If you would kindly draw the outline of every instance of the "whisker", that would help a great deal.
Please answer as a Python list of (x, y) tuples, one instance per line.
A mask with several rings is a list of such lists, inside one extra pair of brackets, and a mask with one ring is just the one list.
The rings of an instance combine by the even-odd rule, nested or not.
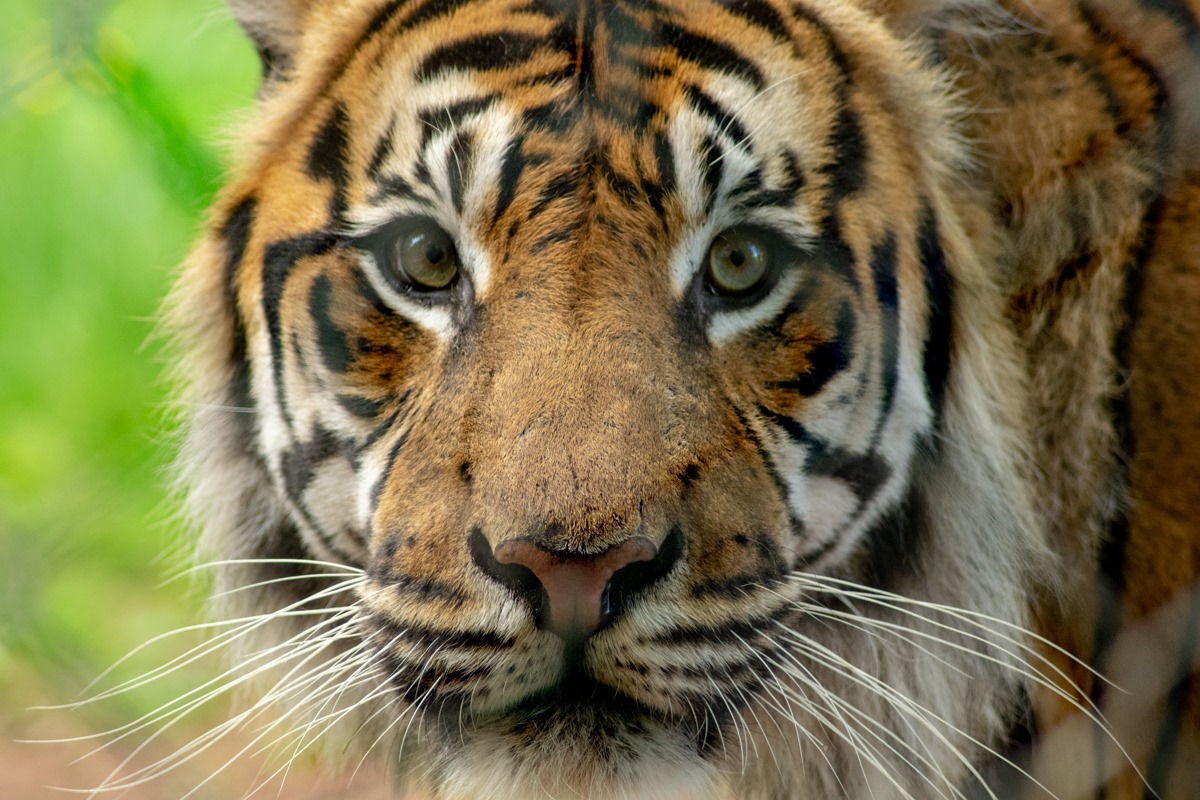
[(181, 633), (230, 626), (238, 626), (194, 647), (183, 654), (160, 666), (98, 694), (73, 703), (40, 707), (47, 710), (74, 710), (141, 687), (198, 660), (232, 641), (275, 620), (290, 617), (321, 616), (351, 607), (333, 607), (321, 609), (309, 609), (303, 608), (315, 601), (336, 595), (354, 588), (360, 580), (356, 579), (323, 590), (273, 612), (230, 620), (196, 624), (158, 635), (135, 648), (106, 669), (82, 690), (88, 691), (112, 672), (149, 647)]
[[(898, 712), (911, 732), (910, 721), (915, 717), (928, 732), (944, 744), (971, 773), (975, 774), (973, 766), (930, 720), (941, 722), (971, 741), (976, 741), (951, 725), (943, 718), (826, 647), (803, 637), (797, 637), (792, 642), (793, 647), (780, 652), (791, 660), (792, 666), (780, 663), (781, 668), (795, 676), (793, 667), (803, 670), (802, 680), (819, 682), (807, 667), (802, 664), (790, 650), (798, 648), (823, 667), (869, 690)], [(833, 693), (828, 694), (861, 722), (877, 730), (871, 734), (903, 759), (917, 772), (915, 766), (880, 737), (885, 735), (910, 752), (933, 772), (939, 772), (929, 757), (916, 751), (915, 747), (903, 739), (898, 732), (890, 730), (870, 715)]]
[(328, 568), (340, 573), (351, 575), (365, 576), (365, 571), (358, 567), (342, 563), (311, 559), (285, 558), (262, 558), (260, 559), (225, 559), (208, 561), (191, 565), (164, 580), (159, 586), (166, 586), (202, 571), (231, 566), (299, 566)]
[[(119, 764), (100, 786), (106, 790), (127, 788), (157, 777), (204, 752), (222, 737), (265, 711), (280, 694), (278, 686), (293, 679), (293, 675), (327, 647), (337, 641), (338, 637), (324, 636), (256, 668), (249, 672), (188, 703), (166, 723), (140, 743), (128, 757)], [(151, 764), (128, 773), (119, 783), (112, 782), (138, 754), (189, 713), (218, 695), (228, 691), (233, 687), (299, 656), (303, 657), (276, 682), (276, 686), (246, 710), (219, 724), (169, 755)], [(140, 730), (174, 712), (166, 712), (138, 726)], [(100, 749), (110, 746), (131, 733), (128, 732), (103, 745)]]
[[(1120, 689), (1100, 672), (1084, 661), (1051, 640), (1015, 622), (977, 611), (904, 596), (842, 579), (805, 574), (792, 576), (800, 581), (811, 581), (814, 588), (823, 589), (829, 586), (845, 587), (845, 594), (887, 607), (886, 602), (911, 606), (941, 613), (992, 633), (996, 633), (1024, 651), (1044, 659), (1034, 648), (985, 624), (989, 623), (1031, 640), (1052, 650), (1086, 671), (1094, 678), (1115, 689)], [(895, 611), (912, 614), (933, 623), (937, 621), (894, 606)]]
[[(863, 587), (847, 593), (879, 606), (922, 621), (934, 627), (980, 643), (1013, 659), (1013, 663), (928, 632), (865, 616), (856, 617), (857, 622), (870, 625), (899, 637), (898, 631), (930, 640), (997, 665), (1027, 679), (1051, 692), (1084, 714), (1112, 738), (1111, 729), (1097, 705), (1060, 667), (1034, 648), (1003, 631), (997, 631), (972, 616), (972, 612), (923, 601), (911, 601), (915, 605), (937, 611), (987, 633), (996, 635), (1000, 642), (1010, 644), (1017, 649), (1011, 650), (994, 640), (899, 606), (897, 601), (909, 601), (902, 596)], [(1045, 641), (1041, 636), (1018, 625), (986, 615), (977, 615), (1015, 631), (1022, 632), (1039, 641)], [(1027, 656), (1045, 665), (1079, 696), (1075, 696), (1032, 662)], [(837, 614), (836, 610), (821, 607), (812, 613)], [(1067, 655), (1074, 662), (1083, 663), (1051, 643), (1054, 649)], [(844, 587), (826, 591), (844, 592)], [(1087, 667), (1089, 672), (1096, 673), (1091, 667)], [(834, 582), (845, 585), (844, 580)]]

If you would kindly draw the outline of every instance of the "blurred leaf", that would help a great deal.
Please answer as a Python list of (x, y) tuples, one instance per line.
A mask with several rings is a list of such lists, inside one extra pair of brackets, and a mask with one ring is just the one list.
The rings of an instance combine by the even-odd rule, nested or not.
[(151, 73), (136, 61), (120, 37), (106, 29), (101, 31), (100, 45), (96, 53), (95, 63), (112, 99), (137, 135), (151, 147), (150, 155), (160, 172), (164, 183), (172, 192), (181, 206), (197, 211), (207, 206), (219, 185), (222, 170), (215, 155), (186, 123), (169, 95), (162, 90)]
[[(105, 667), (144, 640), (196, 620), (199, 603), (183, 583), (156, 589), (170, 566), (159, 555), (178, 535), (163, 475), (171, 453), (162, 443), (163, 390), (155, 348), (146, 346), (157, 306), (197, 230), (197, 218), (219, 184), (222, 168), (211, 142), (231, 109), (249, 106), (258, 77), (252, 52), (219, 0), (8, 0), (0, 33), (0, 235), (5, 254), (0, 273), (0, 722), (23, 719), (31, 695), (68, 701)], [(114, 704), (104, 715), (131, 720), (187, 685), (204, 682), (195, 675), (185, 675)]]

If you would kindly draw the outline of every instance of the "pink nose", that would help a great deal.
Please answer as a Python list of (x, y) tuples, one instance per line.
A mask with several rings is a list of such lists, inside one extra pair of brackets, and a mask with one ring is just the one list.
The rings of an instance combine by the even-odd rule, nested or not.
[(545, 610), (544, 623), (549, 630), (564, 639), (590, 636), (611, 618), (610, 588), (615, 572), (632, 564), (655, 559), (657, 549), (651, 541), (643, 537), (634, 537), (595, 555), (566, 554), (545, 549), (527, 539), (514, 539), (501, 542), (494, 550), (496, 561), (501, 564), (518, 564), (531, 571), (544, 590), (548, 606)]

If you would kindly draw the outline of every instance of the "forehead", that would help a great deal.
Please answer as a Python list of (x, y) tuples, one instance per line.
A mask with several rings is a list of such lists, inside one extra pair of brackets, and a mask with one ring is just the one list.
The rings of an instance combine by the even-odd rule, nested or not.
[[(368, 178), (350, 191), (347, 224), (366, 228), (406, 211), (413, 200), (447, 228), (486, 227), (485, 236), (509, 237), (513, 224), (551, 206), (561, 215), (566, 198), (610, 205), (642, 223), (654, 215), (675, 235), (721, 212), (721, 199), (744, 179), (759, 181), (763, 197), (778, 205), (781, 188), (797, 189), (802, 172), (834, 158), (829, 143), (839, 99), (833, 89), (843, 77), (820, 28), (784, 15), (766, 2), (719, 3), (697, 2), (436, 2), (387, 4), (368, 21), (352, 52), (308, 109), (316, 136), (307, 161), (320, 150), (321, 126), (344, 129), (353, 173)], [(789, 225), (805, 205), (792, 201)]]
[(668, 136), (672, 119), (683, 113), (697, 118), (692, 131), (680, 131), (681, 145), (700, 150), (710, 138), (753, 151), (757, 132), (769, 121), (775, 133), (787, 129), (795, 140), (821, 141), (819, 120), (826, 119), (833, 103), (812, 88), (829, 84), (829, 59), (805, 60), (804, 32), (764, 1), (739, 3), (575, 2), (548, 0), (541, 2), (440, 2), (389, 4), (371, 20), (330, 93), (351, 99), (354, 130), (386, 148), (372, 148), (373, 156), (419, 157), (439, 135), (471, 125), (499, 146), (517, 135), (554, 136), (560, 146), (626, 148), (631, 138)]

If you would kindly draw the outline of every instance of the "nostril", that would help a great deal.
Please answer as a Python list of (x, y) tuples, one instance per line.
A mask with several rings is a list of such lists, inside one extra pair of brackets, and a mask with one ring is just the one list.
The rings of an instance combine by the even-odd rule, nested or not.
[(537, 576), (528, 567), (518, 563), (505, 563), (498, 561), (490, 543), (479, 528), (474, 528), (469, 536), (468, 545), (472, 560), (479, 569), (490, 577), (511, 590), (528, 605), (541, 627), (546, 612), (547, 602), (546, 592)]
[(611, 618), (610, 583), (615, 573), (633, 564), (652, 560), (657, 552), (653, 543), (643, 537), (633, 537), (598, 554), (585, 555), (548, 550), (528, 539), (514, 539), (500, 543), (495, 549), (495, 557), (500, 564), (514, 564), (524, 566), (535, 575), (543, 588), (547, 602), (544, 624), (552, 632), (567, 640), (575, 640), (593, 634)]
[(614, 617), (634, 594), (667, 573), (678, 557), (681, 546), (681, 536), (675, 531), (660, 549), (645, 537), (632, 537), (601, 553), (588, 555), (547, 549), (529, 539), (510, 539), (498, 544), (493, 551), (482, 533), (473, 531), (470, 542), (472, 556), (481, 570), (512, 590), (530, 604), (540, 624), (565, 640), (577, 640), (592, 635)]
[(613, 617), (620, 614), (633, 597), (670, 573), (682, 553), (683, 545), (682, 531), (677, 525), (669, 533), (657, 550), (652, 559), (630, 563), (614, 573), (611, 579), (608, 594), (608, 599)]

